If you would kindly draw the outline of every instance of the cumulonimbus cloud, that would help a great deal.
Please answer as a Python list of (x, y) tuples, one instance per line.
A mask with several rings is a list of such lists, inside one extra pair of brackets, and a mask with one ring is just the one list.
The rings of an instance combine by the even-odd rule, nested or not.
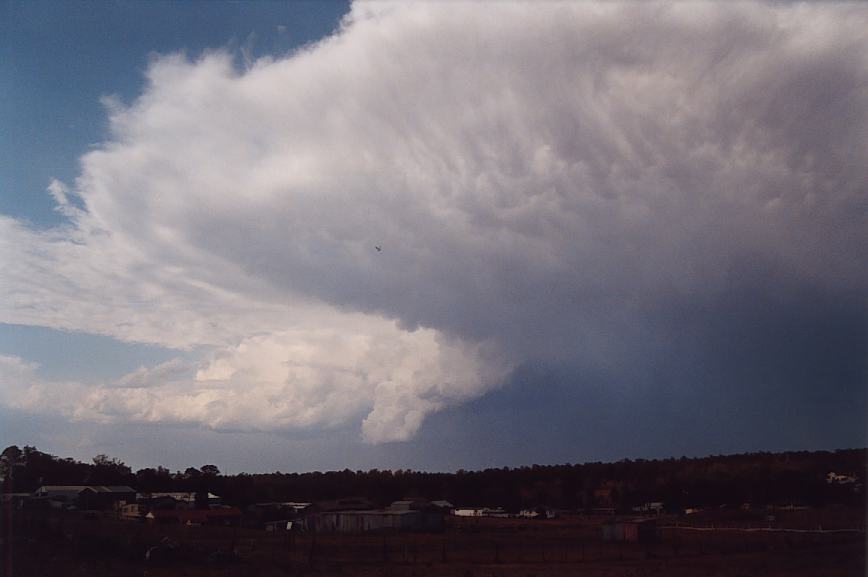
[(287, 58), (258, 60), (240, 71), (229, 54), (214, 52), (193, 60), (173, 54), (151, 63), (143, 93), (129, 106), (108, 98), (111, 133), (99, 149), (86, 154), (73, 191), (55, 181), (49, 188), (69, 224), (42, 232), (0, 216), (0, 252), (6, 268), (0, 282), (0, 320), (84, 331), (182, 349), (210, 347), (184, 375), (163, 371), (160, 383), (144, 386), (149, 368), (110, 384), (90, 387), (90, 405), (67, 409), (77, 417), (169, 420), (235, 428), (327, 427), (360, 420), (368, 441), (407, 439), (430, 412), (484, 393), (524, 360), (575, 358), (609, 367), (628, 363), (637, 346), (647, 346), (650, 320), (664, 301), (713, 302), (716, 294), (751, 284), (809, 286), (820, 291), (853, 293), (866, 289), (864, 264), (868, 131), (868, 10), (859, 5), (721, 4), (355, 4), (338, 33)]

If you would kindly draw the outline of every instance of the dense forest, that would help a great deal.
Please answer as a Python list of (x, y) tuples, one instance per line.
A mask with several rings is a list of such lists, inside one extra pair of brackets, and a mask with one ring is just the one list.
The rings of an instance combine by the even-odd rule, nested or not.
[[(164, 467), (146, 468), (134, 472), (119, 459), (103, 455), (95, 456), (91, 464), (43, 453), (35, 448), (9, 446), (0, 455), (0, 472), (5, 492), (33, 491), (41, 485), (129, 485), (140, 491), (210, 491), (239, 506), (264, 501), (314, 501), (344, 497), (364, 497), (381, 504), (408, 497), (448, 500), (457, 505), (501, 506), (509, 510), (542, 505), (566, 509), (597, 507), (601, 488), (607, 493), (614, 507), (627, 508), (651, 501), (663, 502), (671, 510), (687, 507), (792, 504), (817, 505), (840, 504), (863, 507), (867, 449), (810, 452), (760, 453), (656, 460), (626, 459), (617, 462), (553, 465), (435, 473), (406, 470), (385, 470), (223, 475), (214, 464), (173, 472)], [(826, 482), (830, 471), (858, 477), (859, 483), (839, 484)]]

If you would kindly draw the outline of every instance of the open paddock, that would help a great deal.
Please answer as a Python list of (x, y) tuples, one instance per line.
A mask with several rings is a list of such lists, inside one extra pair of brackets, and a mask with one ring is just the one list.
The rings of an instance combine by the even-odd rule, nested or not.
[[(653, 543), (605, 542), (600, 535), (601, 518), (578, 516), (549, 520), (488, 519), (450, 520), (445, 531), (437, 533), (372, 532), (368, 533), (317, 533), (268, 532), (238, 527), (153, 525), (114, 518), (109, 515), (26, 511), (4, 521), (4, 576), (17, 577), (68, 575), (119, 577), (231, 576), (258, 577), (284, 576), (441, 577), (555, 577), (578, 575), (617, 577), (695, 576), (744, 577), (752, 576), (797, 576), (861, 577), (865, 570), (865, 531), (818, 530), (807, 526), (770, 531), (767, 527), (738, 527), (730, 520), (706, 515), (701, 526), (685, 519), (660, 519)], [(849, 511), (826, 511), (826, 522), (831, 527), (850, 518)]]

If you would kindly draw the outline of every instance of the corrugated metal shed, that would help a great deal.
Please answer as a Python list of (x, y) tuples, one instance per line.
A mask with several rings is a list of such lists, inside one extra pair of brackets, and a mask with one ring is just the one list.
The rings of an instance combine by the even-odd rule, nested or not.
[(366, 511), (333, 511), (313, 513), (305, 517), (305, 528), (310, 531), (327, 532), (357, 532), (383, 530), (424, 531), (437, 531), (443, 528), (443, 515), (414, 510), (368, 510)]
[(605, 522), (601, 525), (601, 536), (604, 541), (625, 542), (643, 543), (652, 542), (656, 539), (656, 523), (655, 519), (639, 518), (634, 519), (623, 519), (617, 520), (613, 519)]

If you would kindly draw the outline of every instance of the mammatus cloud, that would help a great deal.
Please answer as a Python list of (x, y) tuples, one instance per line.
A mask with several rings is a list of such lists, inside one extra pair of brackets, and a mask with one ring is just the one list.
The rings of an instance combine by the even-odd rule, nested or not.
[(166, 55), (150, 65), (143, 94), (129, 106), (108, 100), (112, 133), (99, 149), (85, 155), (73, 191), (55, 180), (48, 188), (70, 224), (43, 232), (0, 216), (0, 321), (91, 332), (182, 349), (205, 348), (195, 366), (146, 368), (108, 384), (43, 384), (23, 360), (7, 360), (2, 368), (33, 384), (14, 406), (50, 410), (54, 388), (77, 387), (87, 400), (57, 409), (75, 418), (191, 422), (217, 428), (278, 429), (332, 427), (361, 420), (364, 438), (375, 442), (410, 438), (428, 413), (486, 392), (522, 361), (571, 359), (617, 372), (670, 343), (668, 319), (715, 308), (724, 294), (783, 294), (803, 288), (850, 298), (867, 287), (864, 265), (868, 130), (868, 9), (860, 5), (720, 4), (355, 4), (337, 34), (286, 59), (260, 59), (239, 72), (228, 54), (211, 53), (194, 60)]

